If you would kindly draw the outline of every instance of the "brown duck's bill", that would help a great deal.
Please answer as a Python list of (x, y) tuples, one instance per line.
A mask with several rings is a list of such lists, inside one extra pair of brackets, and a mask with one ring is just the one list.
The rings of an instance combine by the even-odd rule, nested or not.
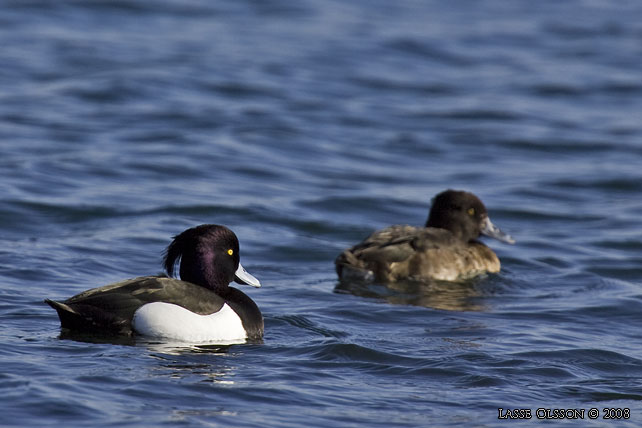
[(240, 263), (235, 273), (235, 282), (245, 285), (249, 285), (253, 287), (261, 287), (261, 284), (259, 280), (245, 270)]
[(488, 217), (485, 217), (482, 223), (482, 228), (481, 233), (484, 235), (498, 240), (510, 244), (514, 244), (515, 240), (508, 234), (504, 232), (497, 227), (492, 223)]

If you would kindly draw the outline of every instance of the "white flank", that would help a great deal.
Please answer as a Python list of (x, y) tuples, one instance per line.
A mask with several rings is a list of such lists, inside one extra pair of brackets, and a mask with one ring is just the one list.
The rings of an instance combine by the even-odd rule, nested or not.
[(225, 342), (244, 341), (247, 337), (239, 316), (225, 303), (219, 312), (208, 315), (199, 315), (177, 305), (163, 302), (153, 302), (142, 306), (135, 312), (132, 323), (135, 331), (141, 335), (166, 338), (186, 342), (209, 342), (220, 341)]

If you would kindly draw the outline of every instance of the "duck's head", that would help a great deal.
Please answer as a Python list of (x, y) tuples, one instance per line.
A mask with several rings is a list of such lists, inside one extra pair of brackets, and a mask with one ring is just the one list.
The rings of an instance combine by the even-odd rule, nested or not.
[(486, 207), (477, 196), (469, 192), (452, 190), (447, 190), (434, 196), (426, 227), (431, 227), (447, 229), (460, 239), (466, 242), (477, 239), (482, 234), (511, 244), (515, 242), (513, 238), (499, 229), (490, 221)]
[(166, 249), (163, 265), (169, 276), (174, 276), (176, 263), (180, 261), (179, 275), (182, 280), (216, 290), (224, 289), (232, 281), (260, 288), (260, 282), (253, 276), (246, 271), (240, 263), (239, 244), (237, 237), (229, 228), (219, 225), (207, 224), (191, 228), (174, 237), (172, 242)]

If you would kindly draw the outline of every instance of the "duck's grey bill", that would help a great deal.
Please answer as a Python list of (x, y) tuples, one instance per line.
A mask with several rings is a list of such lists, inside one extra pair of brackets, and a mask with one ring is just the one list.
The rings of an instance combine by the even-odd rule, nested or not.
[(491, 237), (503, 242), (510, 244), (514, 244), (515, 240), (508, 234), (504, 232), (497, 227), (492, 223), (487, 216), (482, 223), (482, 228), (481, 233), (489, 237)]
[(238, 268), (235, 273), (235, 282), (241, 284), (248, 285), (259, 288), (261, 284), (259, 280), (245, 270), (239, 262)]

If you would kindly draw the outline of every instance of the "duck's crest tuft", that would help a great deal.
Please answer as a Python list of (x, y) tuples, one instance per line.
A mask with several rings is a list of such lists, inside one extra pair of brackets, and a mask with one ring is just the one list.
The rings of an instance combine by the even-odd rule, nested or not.
[(173, 277), (175, 273), (175, 266), (180, 260), (183, 254), (183, 251), (186, 238), (185, 234), (187, 231), (173, 237), (173, 240), (166, 249), (164, 253), (163, 265), (169, 277)]

